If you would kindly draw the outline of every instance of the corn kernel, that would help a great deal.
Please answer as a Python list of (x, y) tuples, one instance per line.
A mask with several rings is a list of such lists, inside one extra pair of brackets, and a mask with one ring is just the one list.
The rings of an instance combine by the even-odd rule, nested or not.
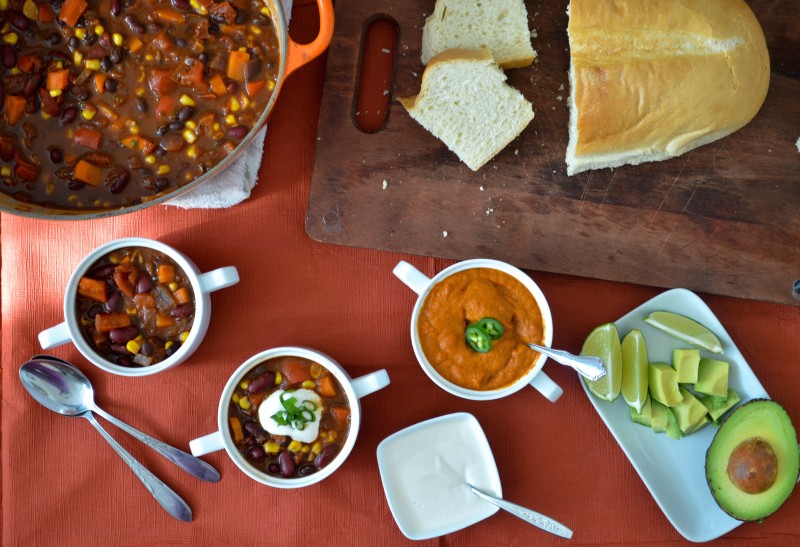
[(68, 196), (68, 201), (73, 202), (77, 202), (78, 198), (77, 194), (70, 194), (69, 198)]
[(280, 449), (280, 445), (273, 441), (269, 441), (265, 443), (264, 443), (263, 447), (266, 453), (271, 454), (275, 454), (279, 453)]
[(0, 0), (0, 9), (4, 10), (8, 8), (8, 0)]
[(100, 69), (100, 60), (98, 59), (88, 59), (90, 60), (86, 60), (85, 65), (86, 68), (91, 70), (95, 70), (95, 71)]
[(241, 94), (240, 101), (243, 108), (247, 108), (249, 106), (250, 102), (249, 98), (245, 94)]
[(133, 340), (140, 344), (143, 343), (144, 339), (143, 335), (139, 334)]
[(322, 444), (319, 440), (315, 442), (311, 448), (311, 453), (314, 454), (319, 454), (322, 448)]
[(193, 131), (189, 129), (185, 129), (182, 134), (184, 138), (185, 141), (191, 144), (195, 142), (197, 139), (197, 137)]
[[(179, 287), (178, 283), (176, 282), (170, 282), (168, 285), (169, 289), (173, 292), (177, 291)], [(159, 167), (159, 171), (161, 167), (167, 167), (167, 170), (164, 172), (169, 172), (169, 167), (168, 165), (164, 165)], [(158, 173), (161, 174), (165, 174), (163, 173)]]
[(9, 74), (16, 75), (20, 74), (21, 72), (21, 71), (18, 67), (14, 67), (9, 70)]
[(337, 439), (338, 435), (336, 431), (334, 430), (332, 430), (328, 432), (328, 440), (329, 442), (333, 442)]
[(101, 35), (103, 34), (105, 30), (103, 26), (101, 25), (97, 25), (94, 30), (94, 31), (97, 35)]
[(309, 368), (309, 371), (312, 378), (317, 379), (321, 375), (322, 371), (323, 370), (321, 365), (315, 362), (312, 362)]
[(237, 49), (241, 52), (247, 52), (247, 48), (243, 46), (241, 47), (240, 47)]
[(174, 345), (174, 342), (172, 341), (167, 341), (165, 344), (165, 349), (168, 349)]
[(231, 398), (231, 399), (234, 404), (238, 404), (239, 400), (240, 400), (240, 396), (238, 393), (234, 393)]
[(12, 172), (11, 168), (8, 166), (2, 166), (0, 169), (0, 176), (7, 177), (11, 176)]
[(266, 85), (267, 85), (267, 89), (270, 91), (273, 91), (276, 85), (275, 81), (273, 80), (269, 80)]
[(189, 120), (185, 122), (185, 127), (194, 131), (195, 130), (197, 126), (196, 122), (192, 120)]
[(302, 387), (306, 389), (313, 390), (316, 385), (314, 381), (310, 380), (309, 380), (302, 382)]
[(138, 125), (132, 125), (130, 128), (130, 133), (134, 135), (137, 135), (139, 132), (140, 131)]
[(249, 384), (249, 380), (245, 380), (247, 379), (240, 381), (239, 387), (243, 390), (247, 390)]
[(12, 32), (11, 33), (5, 34), (2, 38), (3, 42), (10, 44), (16, 44), (18, 41), (18, 36), (16, 33)]
[(81, 40), (83, 40), (86, 36), (86, 30), (83, 28), (76, 28), (74, 32), (75, 37), (76, 37)]
[(82, 117), (88, 121), (93, 119), (97, 113), (97, 109), (94, 105), (90, 104), (84, 104), (83, 108), (81, 113)]
[(51, 115), (42, 110), (41, 113), (41, 115), (42, 119), (47, 120), (51, 119), (52, 117)]
[(295, 453), (301, 450), (303, 445), (300, 441), (292, 440), (289, 444), (287, 448), (290, 452), (294, 452)]
[(138, 353), (141, 348), (140, 344), (133, 340), (129, 340), (126, 345), (126, 349), (133, 354), (134, 354)]
[(281, 384), (283, 379), (280, 371), (277, 371), (275, 376), (275, 380), (274, 385), (279, 385)]
[(230, 125), (237, 125), (237, 121), (236, 117), (232, 114), (228, 114), (225, 119), (226, 123)]
[(261, 10), (261, 14), (265, 15), (266, 17), (270, 17), (271, 15), (271, 13), (268, 7), (267, 6), (263, 6)]
[(215, 122), (212, 127), (214, 130), (215, 131), (220, 131), (221, 127), (219, 123), (217, 122)]
[(250, 29), (253, 34), (256, 35), (260, 35), (262, 34), (262, 30), (258, 27), (254, 25), (251, 25)]
[(195, 102), (192, 98), (192, 97), (186, 94), (182, 94), (179, 100), (180, 104), (184, 105), (185, 106), (195, 106)]
[(244, 410), (248, 410), (252, 405), (250, 400), (246, 397), (241, 397), (238, 402), (238, 405)]
[[(158, 166), (157, 170), (157, 174), (160, 175), (164, 175), (170, 172), (170, 166), (166, 164), (163, 164)], [(174, 283), (171, 283), (170, 286), (171, 288)], [(173, 289), (172, 289), (173, 291), (177, 289)], [(176, 287), (177, 288), (177, 283), (176, 285), (175, 283)]]
[(304, 454), (308, 454), (310, 451), (310, 446), (306, 445), (305, 445), (301, 448), (300, 452)]
[(29, 19), (34, 20), (38, 19), (38, 7), (36, 3), (31, 0), (26, 0), (23, 5), (23, 9), (22, 10), (24, 15)]
[(112, 40), (115, 45), (120, 46), (122, 45), (123, 41), (123, 37), (121, 34), (117, 33), (113, 33), (112, 36)]
[(239, 100), (234, 97), (233, 96), (230, 100), (230, 107), (231, 111), (236, 112), (240, 110), (241, 109), (241, 105), (239, 101)]
[(130, 315), (135, 315), (139, 312), (138, 311), (134, 306), (134, 308), (130, 308), (126, 310), (126, 314), (127, 313)]
[(82, 53), (81, 52), (76, 50), (73, 54), (73, 63), (76, 65), (80, 65), (83, 61), (84, 57)]
[(179, 338), (182, 343), (185, 343), (189, 336), (190, 332), (188, 331), (183, 331), (179, 336)]
[(141, 87), (139, 88), (137, 88), (135, 94), (139, 97), (143, 97), (146, 92), (145, 88)]
[(49, 92), (50, 96), (54, 98), (59, 96), (62, 94), (62, 90), (60, 89), (51, 89), (53, 90), (49, 90)]
[(157, 159), (155, 155), (151, 154), (150, 154), (146, 156), (145, 157), (145, 162), (150, 165), (154, 165), (156, 163)]
[(187, 150), (187, 155), (191, 158), (195, 158), (196, 156), (196, 149), (195, 145), (191, 145)]

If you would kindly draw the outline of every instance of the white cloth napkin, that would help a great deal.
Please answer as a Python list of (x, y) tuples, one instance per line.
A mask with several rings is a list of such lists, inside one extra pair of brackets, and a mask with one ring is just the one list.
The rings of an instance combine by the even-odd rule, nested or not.
[[(165, 205), (187, 209), (194, 208), (224, 208), (233, 206), (247, 199), (257, 182), (259, 169), (263, 153), (263, 146), (267, 128), (264, 127), (235, 161), (212, 179), (189, 191), (166, 202)], [(287, 29), (290, 21), (293, 0), (281, 0), (283, 5)]]

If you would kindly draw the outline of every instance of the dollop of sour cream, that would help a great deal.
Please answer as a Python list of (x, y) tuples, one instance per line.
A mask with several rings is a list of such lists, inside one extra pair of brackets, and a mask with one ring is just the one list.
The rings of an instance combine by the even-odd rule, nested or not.
[[(320, 397), (313, 391), (302, 388), (289, 391), (277, 390), (267, 397), (259, 407), (258, 415), (261, 426), (270, 434), (290, 436), (294, 440), (306, 443), (314, 441), (318, 436), (322, 411)], [(297, 407), (302, 406), (304, 401), (310, 401), (316, 404), (316, 410), (311, 412), (315, 415), (314, 421), (306, 422), (303, 429), (297, 429), (290, 425), (279, 425), (276, 420), (271, 417), (285, 409), (279, 397), (285, 393), (284, 399), (295, 397)]]

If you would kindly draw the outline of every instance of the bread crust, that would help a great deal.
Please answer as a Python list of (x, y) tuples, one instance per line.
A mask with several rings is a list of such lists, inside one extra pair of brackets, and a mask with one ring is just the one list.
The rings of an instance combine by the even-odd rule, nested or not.
[(762, 29), (744, 0), (571, 0), (569, 31), (571, 54), (571, 136), (567, 155), (568, 175), (588, 169), (616, 166), (670, 158), (734, 132), (748, 123), (758, 112), (766, 96), (770, 78), (769, 58)]

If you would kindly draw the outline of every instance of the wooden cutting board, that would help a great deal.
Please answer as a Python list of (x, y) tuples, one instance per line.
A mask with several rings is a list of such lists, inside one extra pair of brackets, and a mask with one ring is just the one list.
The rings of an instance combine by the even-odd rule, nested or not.
[[(772, 75), (767, 100), (755, 119), (738, 133), (669, 161), (589, 172), (568, 178), (564, 159), (568, 138), (568, 53), (566, 0), (526, 3), (538, 61), (531, 67), (507, 71), (508, 80), (534, 104), (535, 118), (522, 135), (477, 173), (466, 168), (445, 146), (412, 120), (393, 97), (417, 94), (423, 69), (419, 54), (424, 18), (433, 10), (434, 0), (336, 0), (336, 31), (329, 51), (306, 223), (308, 235), (322, 242), (457, 259), (483, 257), (502, 259), (522, 268), (665, 287), (683, 287), (704, 292), (799, 305), (800, 280), (800, 155), (796, 146), (800, 131), (800, 4), (795, 0), (751, 0), (750, 4), (764, 28), (771, 57)], [(397, 43), (381, 49), (394, 59), (394, 81), (386, 83), (390, 109), (386, 126), (374, 133), (364, 133), (355, 126), (359, 115), (354, 97), (358, 85), (360, 45), (366, 24), (376, 16), (393, 19), (399, 31)]]

